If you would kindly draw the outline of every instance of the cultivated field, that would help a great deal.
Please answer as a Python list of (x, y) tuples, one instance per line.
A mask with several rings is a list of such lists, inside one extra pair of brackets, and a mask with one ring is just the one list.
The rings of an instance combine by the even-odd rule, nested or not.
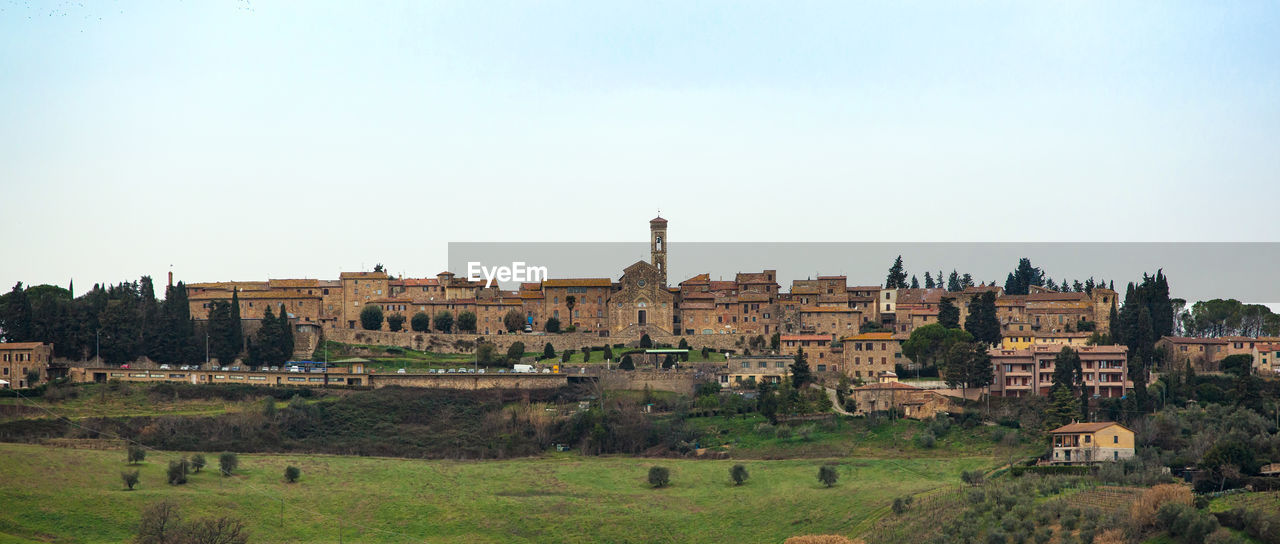
[[(235, 515), (247, 521), (256, 542), (780, 542), (790, 535), (816, 533), (851, 533), (870, 527), (870, 518), (883, 515), (894, 497), (956, 484), (960, 471), (993, 466), (997, 461), (981, 456), (922, 459), (855, 458), (764, 461), (659, 460), (625, 457), (584, 457), (566, 454), (506, 461), (466, 462), (307, 455), (241, 455), (238, 474), (224, 479), (208, 468), (180, 487), (165, 484), (165, 466), (179, 454), (152, 452), (141, 468), (141, 484), (136, 491), (124, 491), (118, 474), (128, 468), (123, 451), (86, 450), (0, 443), (0, 542), (121, 542), (130, 538), (142, 506), (166, 498), (181, 504), (185, 515)], [(671, 468), (672, 487), (654, 490), (645, 485), (647, 468), (656, 463)], [(840, 481), (833, 489), (822, 488), (816, 479), (817, 467), (827, 461), (839, 465)], [(751, 479), (742, 487), (731, 486), (727, 471), (735, 462), (747, 465)], [(303, 478), (296, 484), (283, 483), (282, 474), (286, 465), (300, 466)], [(216, 465), (216, 453), (205, 456)]]

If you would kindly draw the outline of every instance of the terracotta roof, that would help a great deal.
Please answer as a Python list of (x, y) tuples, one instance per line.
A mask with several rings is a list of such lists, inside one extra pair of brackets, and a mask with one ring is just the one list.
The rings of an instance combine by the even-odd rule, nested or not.
[(692, 277), (684, 281), (680, 282), (680, 285), (689, 284), (700, 284), (709, 283), (710, 281), (709, 273), (703, 273)]
[(1088, 300), (1088, 294), (1081, 292), (1060, 293), (1058, 292), (1046, 292), (1042, 293), (1033, 293), (1026, 296), (1026, 301), (1031, 302), (1060, 301), (1073, 301)]
[(0, 342), (0, 349), (12, 350), (19, 349), (32, 349), (44, 345), (42, 342)]
[(818, 280), (846, 280), (848, 276), (842, 275), (830, 275), (826, 276), (820, 275), (815, 278)]
[(685, 293), (681, 295), (685, 299), (713, 299), (717, 297), (714, 293), (702, 291), (694, 291), (696, 292)]
[(682, 310), (709, 310), (714, 309), (714, 303), (706, 302), (688, 301), (690, 302), (682, 302), (679, 307)]
[(851, 286), (846, 288), (847, 291), (878, 291), (882, 288), (877, 285), (867, 285), (865, 286)]
[(312, 287), (319, 287), (319, 280), (315, 279), (268, 279), (268, 286), (275, 288), (289, 288)]
[(378, 279), (387, 279), (389, 276), (384, 272), (340, 272), (340, 278), (345, 279), (349, 278), (356, 279), (363, 279), (367, 278)]
[(771, 299), (770, 295), (766, 293), (742, 293), (737, 296), (740, 302), (766, 302)]
[(889, 340), (893, 339), (893, 333), (889, 332), (869, 332), (850, 336), (846, 336), (842, 340), (862, 341), (865, 340)]
[(1219, 338), (1186, 337), (1166, 336), (1161, 339), (1176, 344), (1223, 344), (1227, 343), (1227, 340)]
[(933, 288), (934, 289), (921, 288), (919, 289), (898, 289), (897, 302), (899, 305), (908, 304), (933, 303), (939, 302), (943, 294), (946, 293), (945, 289)]
[(568, 287), (609, 287), (613, 284), (610, 278), (575, 278), (571, 279), (548, 279), (543, 282), (543, 288), (553, 287), (555, 288)]
[(915, 309), (910, 312), (911, 315), (938, 315), (940, 310), (936, 309)]
[(1114, 426), (1119, 426), (1128, 430), (1126, 427), (1115, 422), (1087, 422), (1083, 423), (1073, 423), (1059, 427), (1050, 431), (1052, 433), (1089, 433), (1096, 432)]
[(818, 287), (810, 285), (803, 285), (797, 286), (793, 285), (790, 294), (818, 294)]
[(653, 219), (650, 220), (651, 225), (659, 224), (664, 225), (668, 223), (668, 221), (662, 217), (658, 216)]
[(736, 290), (737, 286), (737, 283), (732, 281), (720, 281), (716, 280), (710, 282), (710, 290), (715, 291), (723, 291)]
[(860, 313), (860, 310), (844, 307), (820, 307), (811, 306), (807, 307), (804, 307), (799, 310), (803, 313)]
[(831, 341), (831, 335), (810, 334), (799, 334), (795, 335), (780, 335), (780, 341), (823, 341), (821, 340)]
[(542, 292), (538, 291), (526, 291), (522, 290), (519, 295), (521, 299), (541, 299), (545, 298)]

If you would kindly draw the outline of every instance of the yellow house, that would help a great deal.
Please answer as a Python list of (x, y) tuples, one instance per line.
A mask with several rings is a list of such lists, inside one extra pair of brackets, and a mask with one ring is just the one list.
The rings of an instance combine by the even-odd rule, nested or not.
[(1087, 464), (1108, 461), (1117, 461), (1133, 457), (1135, 453), (1134, 431), (1114, 422), (1069, 423), (1050, 432), (1053, 441), (1052, 464)]
[(1031, 345), (1035, 342), (1035, 333), (1030, 324), (1022, 321), (1011, 321), (1003, 325), (1002, 330), (1002, 334), (1001, 349), (1012, 350), (1022, 350), (1029, 349)]

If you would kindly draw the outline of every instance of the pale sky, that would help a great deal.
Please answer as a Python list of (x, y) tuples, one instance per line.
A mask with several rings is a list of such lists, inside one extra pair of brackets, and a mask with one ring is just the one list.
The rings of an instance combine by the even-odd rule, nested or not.
[[(656, 210), (671, 220), (670, 241), (1277, 241), (1280, 194), (1280, 4), (1273, 2), (511, 2), (48, 2), (0, 0), (0, 285), (76, 282), (77, 289), (173, 271), (183, 281), (303, 277), (329, 278), (383, 261), (392, 273), (428, 277), (445, 267), (449, 241), (643, 241)], [(850, 282), (878, 283), (883, 274)]]

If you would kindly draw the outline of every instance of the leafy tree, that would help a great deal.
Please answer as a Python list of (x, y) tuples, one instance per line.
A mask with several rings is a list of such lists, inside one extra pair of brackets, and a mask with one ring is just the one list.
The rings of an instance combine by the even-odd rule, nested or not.
[(193, 471), (197, 473), (201, 471), (206, 464), (206, 458), (201, 454), (196, 454), (191, 458), (190, 465)]
[(544, 327), (546, 332), (551, 333), (559, 333), (561, 328), (561, 324), (559, 318), (551, 317), (546, 320)]
[(361, 326), (364, 330), (371, 331), (380, 330), (384, 319), (382, 308), (375, 304), (365, 304), (362, 309), (359, 315)]
[(958, 307), (954, 305), (952, 297), (942, 297), (939, 306), (938, 324), (950, 329), (956, 329), (960, 328), (960, 312)]
[(544, 349), (542, 359), (555, 359), (556, 355), (553, 345), (549, 341), (544, 345)]
[(429, 332), (431, 319), (425, 312), (419, 311), (412, 316), (410, 320), (410, 327), (415, 332)]
[(136, 544), (247, 544), (248, 534), (242, 521), (229, 517), (203, 518), (184, 523), (177, 506), (168, 500), (150, 505), (143, 510), (137, 537), (132, 541)]
[(628, 355), (624, 355), (618, 367), (623, 370), (634, 370), (635, 368), (631, 355), (627, 354)]
[(475, 350), (476, 360), (479, 365), (489, 365), (495, 363), (497, 359), (497, 346), (491, 342), (481, 340), (477, 342)]
[(506, 359), (509, 364), (513, 364), (518, 363), (523, 356), (526, 348), (523, 343), (518, 341), (512, 343), (509, 347), (506, 354)]
[(219, 458), (219, 468), (223, 476), (230, 476), (238, 466), (238, 457), (235, 453), (227, 452), (221, 454)]
[(386, 317), (386, 320), (388, 327), (391, 332), (398, 332), (402, 330), (404, 323), (406, 319), (405, 316), (399, 313), (394, 313)]
[(827, 488), (833, 487), (837, 482), (839, 478), (839, 474), (835, 466), (831, 465), (822, 465), (819, 470), (818, 475), (819, 481)]
[(513, 309), (506, 312), (503, 318), (503, 322), (504, 326), (508, 332), (515, 332), (521, 330), (525, 323), (525, 319), (518, 310)]
[(992, 346), (998, 345), (1002, 337), (1001, 328), (995, 306), (995, 293), (991, 291), (985, 291), (979, 295), (975, 296), (969, 308), (969, 313), (965, 320), (964, 329), (973, 335), (974, 340)]
[(1236, 376), (1246, 376), (1250, 374), (1252, 369), (1252, 356), (1245, 354), (1236, 354), (1225, 357), (1220, 363), (1219, 369), (1223, 372)]
[(140, 472), (137, 469), (132, 471), (125, 471), (121, 472), (121, 477), (124, 484), (128, 490), (133, 490), (139, 481), (139, 476)]
[(740, 464), (737, 464), (730, 468), (730, 475), (734, 485), (739, 486), (744, 484), (749, 477), (749, 474), (745, 466)]
[(168, 483), (171, 485), (181, 485), (187, 483), (188, 467), (188, 461), (184, 458), (180, 460), (169, 461), (167, 473)]
[(284, 472), (284, 476), (285, 480), (289, 483), (296, 483), (300, 476), (301, 472), (299, 468), (291, 465), (287, 466)]
[(653, 344), (652, 340), (649, 335), (646, 333), (642, 335), (639, 341), (639, 347), (644, 348), (652, 348)]
[(668, 468), (659, 466), (654, 466), (649, 469), (648, 476), (648, 481), (651, 486), (655, 488), (660, 488), (668, 486), (670, 483), (670, 472)]
[(994, 378), (990, 356), (985, 346), (981, 344), (972, 342), (952, 342), (949, 348), (944, 362), (940, 367), (940, 371), (946, 382), (950, 387), (973, 388), (980, 388), (991, 384)]
[(798, 348), (795, 356), (790, 366), (790, 370), (793, 386), (796, 390), (800, 390), (807, 384), (812, 382), (813, 380), (809, 364), (807, 362), (807, 357), (802, 348)]
[[(776, 351), (780, 349), (780, 336), (781, 336), (779, 332), (774, 332), (770, 339), (770, 349)], [(704, 357), (705, 359), (705, 352)]]
[(905, 288), (908, 286), (907, 281), (907, 275), (904, 270), (903, 261), (900, 254), (895, 260), (888, 272), (886, 279), (885, 288), (890, 289)]
[(452, 331), (454, 324), (454, 315), (446, 310), (440, 310), (435, 316), (433, 320), (435, 329), (446, 334)]
[(963, 471), (961, 474), (962, 481), (967, 484), (973, 486), (981, 485), (985, 477), (983, 471), (979, 470), (975, 470), (971, 471)]
[(146, 456), (146, 450), (140, 446), (130, 445), (127, 449), (127, 460), (128, 464), (135, 465), (144, 461)]
[(950, 353), (953, 345), (973, 342), (974, 338), (969, 332), (959, 329), (949, 329), (940, 324), (930, 324), (915, 328), (907, 340), (902, 343), (902, 354), (920, 367), (942, 367)]
[(561, 354), (561, 363), (568, 363), (571, 358), (573, 350), (566, 348)]

